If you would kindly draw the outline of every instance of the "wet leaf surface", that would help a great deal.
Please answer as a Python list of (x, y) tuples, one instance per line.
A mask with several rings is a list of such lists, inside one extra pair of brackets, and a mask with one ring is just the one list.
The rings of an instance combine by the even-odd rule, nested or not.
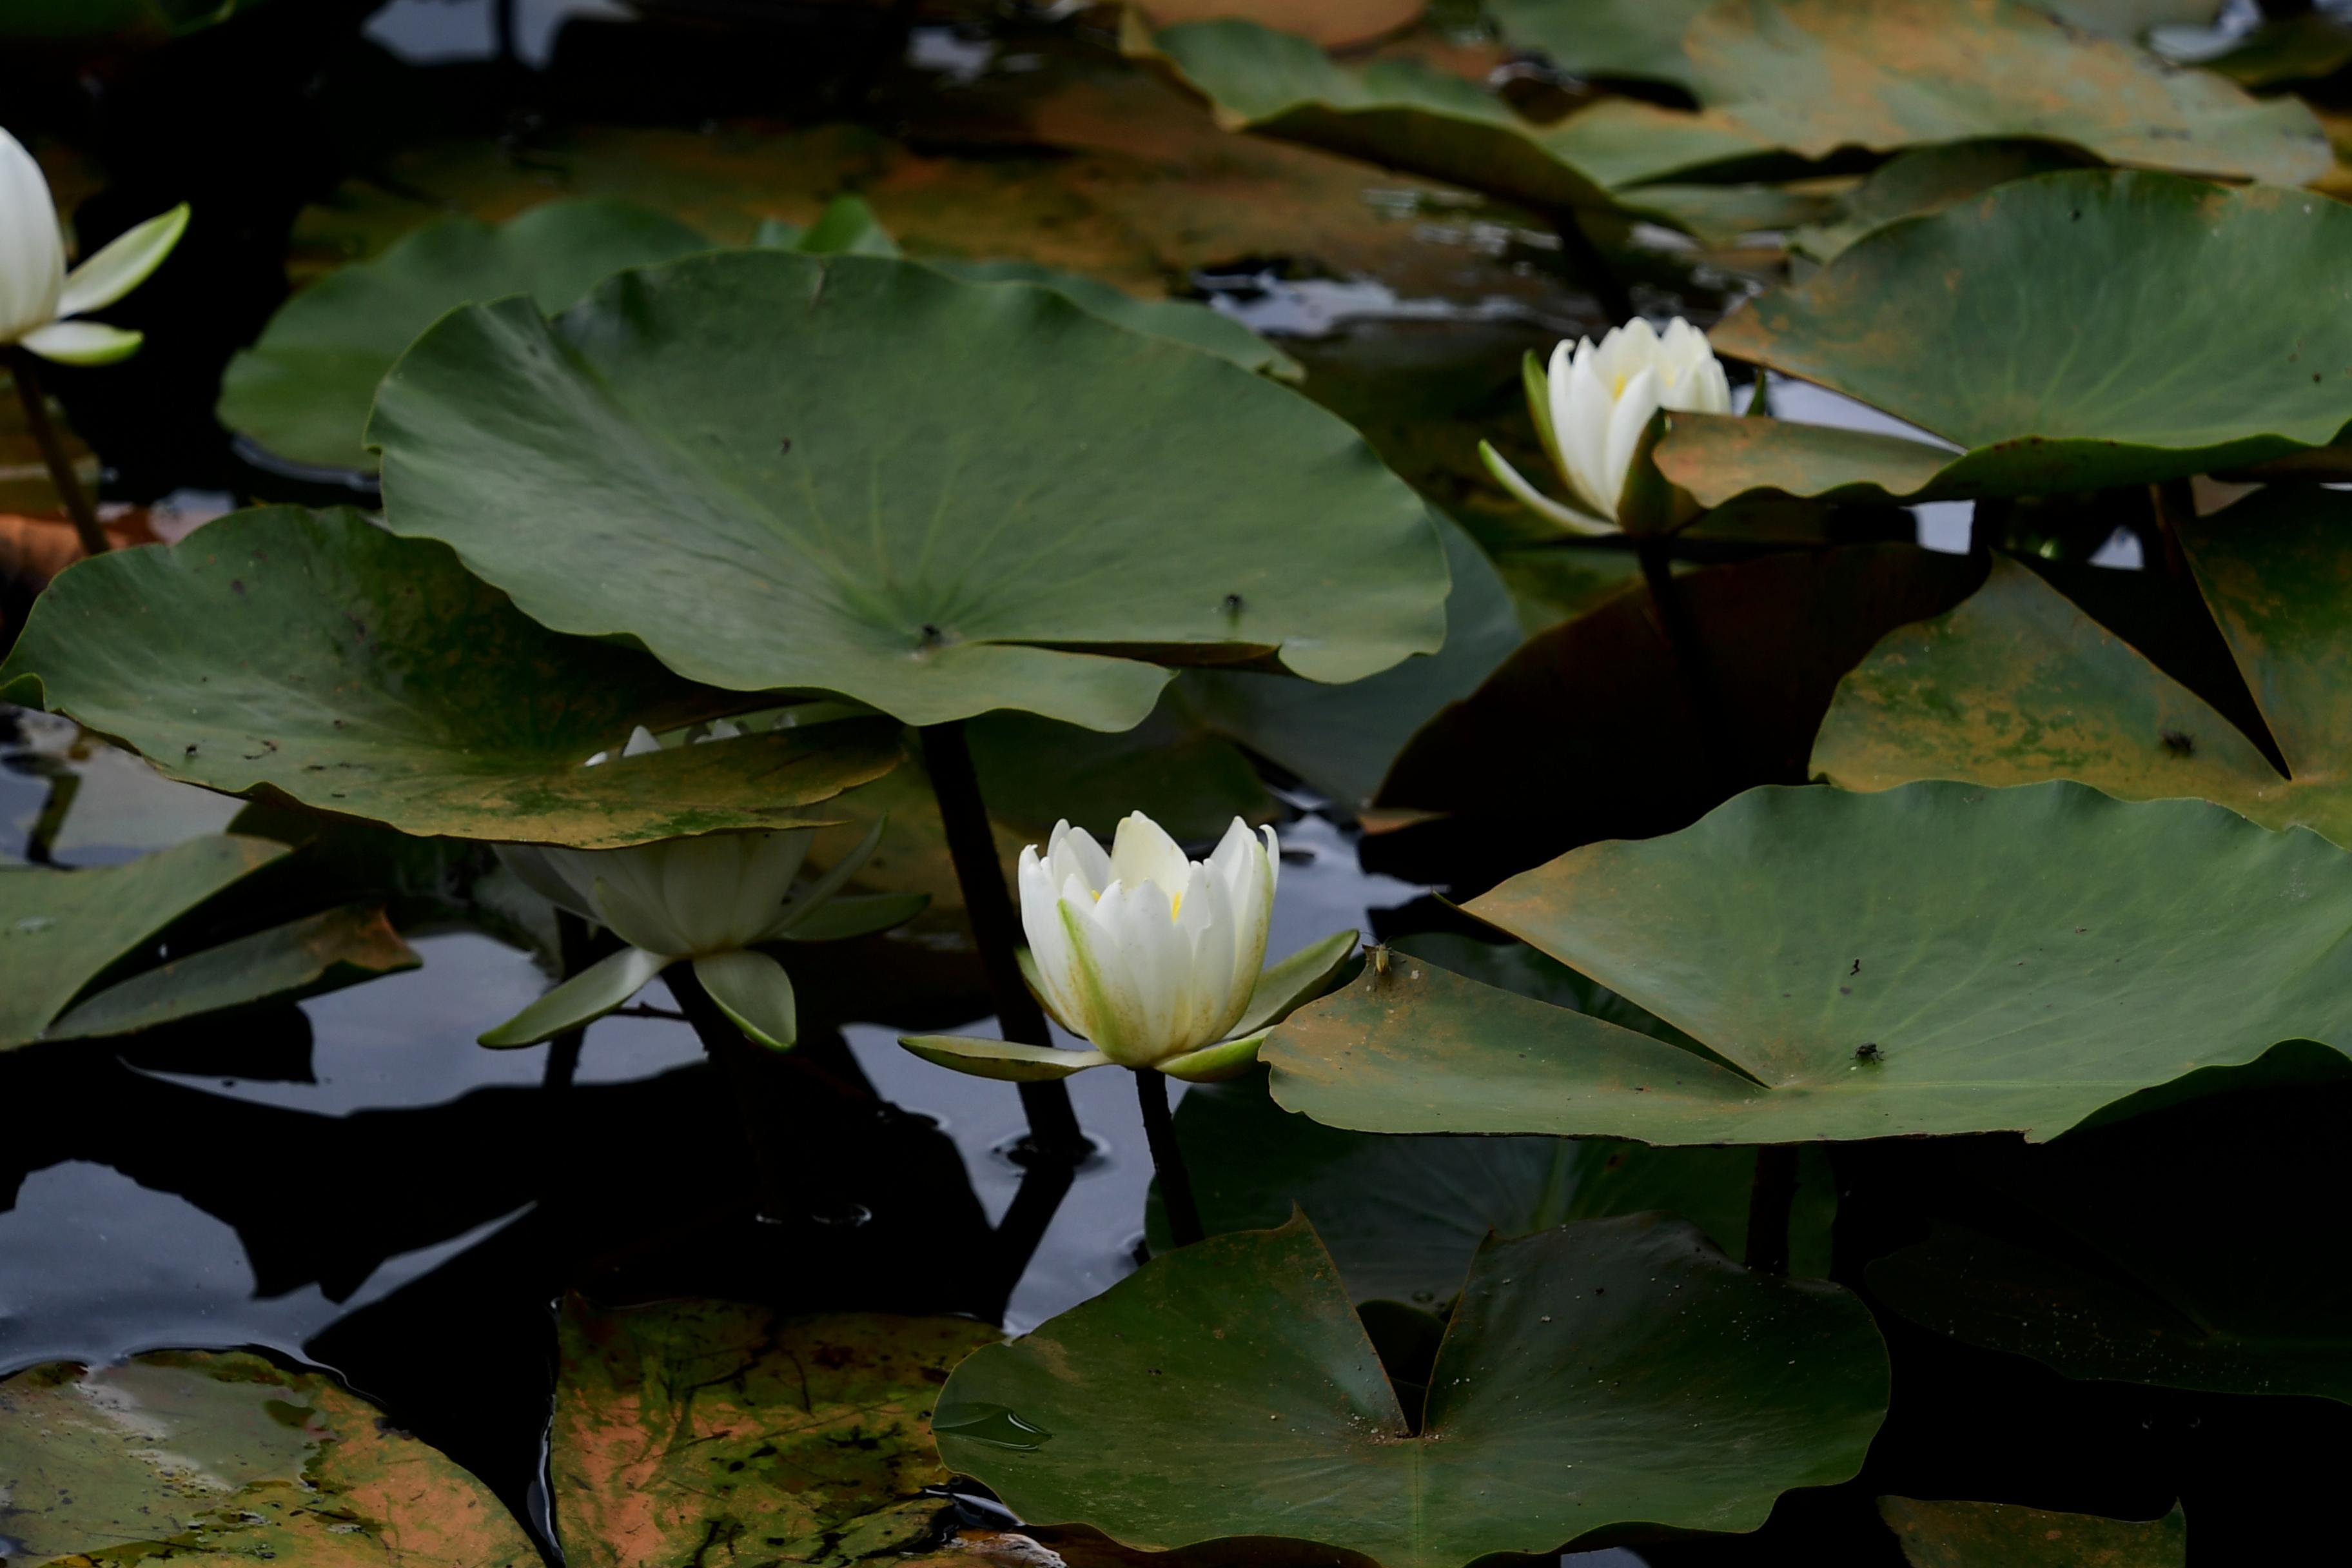
[[(756, 252), (719, 254), (616, 278), (551, 325), (520, 302), (457, 311), (428, 332), (385, 381), (370, 435), (385, 451), (386, 513), (394, 530), (450, 542), (529, 614), (561, 630), (634, 636), (681, 674), (739, 689), (825, 688), (922, 724), (1010, 706), (1108, 731), (1139, 722), (1168, 677), (1146, 659), (1220, 663), (1271, 657), (1307, 678), (1341, 682), (1374, 673), (1443, 640), (1443, 553), (1416, 500), (1342, 424), (1299, 397), (1214, 357), (1116, 329), (1042, 289), (960, 284), (908, 262)], [(1274, 519), (1285, 549), (1264, 549)]]
[(709, 248), (702, 234), (662, 212), (610, 200), (549, 202), (494, 227), (469, 217), (446, 218), (405, 234), (382, 255), (322, 278), (280, 308), (254, 346), (240, 353), (226, 372), (217, 412), (224, 425), (253, 437), (279, 458), (325, 467), (373, 471), (376, 461), (361, 440), (377, 384), (409, 343), (444, 312), (465, 303), (527, 294), (544, 310), (561, 310), (612, 272)]
[(252, 1354), (161, 1351), (108, 1369), (50, 1363), (0, 1382), (0, 1473), (9, 1478), (0, 1531), (25, 1544), (24, 1561), (127, 1563), (163, 1558), (206, 1564), (274, 1559), (301, 1564), (451, 1563), (474, 1568), (533, 1568), (541, 1561), (520, 1526), (482, 1483), (432, 1448), (392, 1428), (374, 1409), (320, 1373), (286, 1372)]
[(1793, 1142), (2011, 1130), (2045, 1141), (2103, 1111), (2138, 1111), (2246, 1080), (2338, 1067), (2352, 1023), (2337, 984), (2352, 903), (2352, 860), (2314, 834), (2274, 834), (2201, 801), (2120, 802), (2063, 782), (2004, 790), (1928, 781), (1871, 795), (1815, 787), (1754, 789), (1666, 838), (1594, 844), (1514, 879), (1465, 907), (1690, 1034), (1709, 1056), (1463, 979), (1431, 964), (1392, 966), (1292, 1016), (1264, 1048), (1277, 1101), (1330, 1125), (1376, 1131), (1528, 1132), (1629, 1137), (1663, 1143)]
[(1903, 217), (1942, 211), (2013, 180), (2081, 165), (2083, 154), (2064, 146), (2041, 141), (1982, 140), (1930, 144), (1904, 152), (1880, 166), (1836, 205), (1832, 216), (1803, 226), (1790, 237), (1791, 248), (1827, 263), (1863, 236)]
[(772, 703), (692, 685), (629, 648), (551, 635), (467, 574), (447, 548), (385, 534), (352, 512), (268, 508), (225, 518), (178, 546), (113, 553), (74, 569), (47, 594), (0, 675), (0, 693), (52, 708), (133, 747), (167, 776), (234, 794), (277, 793), (320, 809), (382, 821), (406, 832), (606, 847), (693, 832), (831, 820), (803, 808), (887, 771), (897, 757), (892, 726), (865, 721), (814, 726), (582, 766), (596, 752), (617, 751), (637, 723), (657, 731)]
[(832, 1565), (897, 1560), (929, 1537), (944, 1501), (922, 1491), (949, 1479), (931, 1444), (930, 1408), (952, 1366), (998, 1334), (973, 1321), (843, 1314), (789, 1319), (766, 1309), (697, 1300), (607, 1312), (572, 1296), (564, 1305), (551, 1462), (559, 1532), (570, 1561), (597, 1568), (656, 1562), (749, 1561)]
[(1916, 1568), (2187, 1568), (2186, 1517), (2178, 1506), (2166, 1518), (2141, 1521), (2042, 1510), (2013, 1504), (1926, 1500), (1889, 1496), (1879, 1500), (1881, 1516), (1901, 1540), (1906, 1560)]
[[(1352, 1299), (1440, 1306), (1460, 1288), (1464, 1271), (1487, 1234), (1513, 1239), (1571, 1221), (1659, 1211), (1695, 1224), (1712, 1244), (1734, 1258), (1744, 1252), (1757, 1153), (1745, 1148), (1658, 1149), (1612, 1141), (1493, 1137), (1387, 1137), (1328, 1128), (1281, 1109), (1268, 1096), (1263, 1071), (1243, 1079), (1189, 1089), (1176, 1112), (1176, 1125), (1208, 1234), (1273, 1227), (1300, 1208), (1327, 1244)], [(1836, 1200), (1826, 1157), (1811, 1150), (1806, 1158), (1791, 1238), (1791, 1273), (1801, 1279), (1826, 1276)], [(1172, 1247), (1155, 1187), (1146, 1234), (1155, 1255)], [(1412, 956), (1396, 948), (1391, 963)]]
[(257, 838), (211, 835), (121, 866), (71, 871), (33, 867), (0, 869), (0, 1050), (37, 1039), (85, 986), (186, 912), (288, 852), (284, 846)]
[(2352, 1098), (2337, 1062), (2333, 1081), (2216, 1097), (2071, 1135), (2045, 1148), (1994, 1150), (1976, 1168), (1973, 1211), (1940, 1217), (1927, 1238), (1873, 1262), (1866, 1274), (1873, 1295), (1902, 1317), (1977, 1346), (2031, 1357), (2069, 1376), (2245, 1394), (2315, 1395), (2352, 1405), (2352, 1268), (2338, 1249), (2315, 1242), (2312, 1210), (2280, 1194), (2325, 1191), (2334, 1175), (2333, 1134)]
[(2283, 777), (2258, 745), (2207, 700), (2022, 567), (2000, 562), (1979, 593), (1944, 616), (1891, 633), (1841, 686), (1814, 744), (1812, 768), (1844, 788), (1878, 789), (1917, 778), (1960, 778), (2000, 786), (2056, 777), (2076, 779), (2128, 800), (2189, 795), (2219, 802), (2268, 826), (2305, 826), (2339, 844), (2352, 844), (2352, 756), (2344, 750), (2352, 723), (2347, 695), (2352, 651), (2342, 608), (2352, 591), (2352, 552), (2344, 544), (2352, 499), (2314, 488), (2274, 486), (2180, 530), (2183, 553), (2257, 710), (2292, 773)]
[[(1885, 1356), (1864, 1307), (1837, 1286), (1750, 1277), (1679, 1222), (1640, 1217), (1590, 1222), (1481, 1246), (1433, 1369), (1424, 1422), (1412, 1431), (1328, 1253), (1306, 1221), (1213, 1238), (1164, 1258), (1021, 1340), (976, 1352), (942, 1391), (937, 1426), (944, 1458), (986, 1482), (1025, 1520), (1087, 1522), (1129, 1546), (1155, 1550), (1244, 1534), (1318, 1541), (1401, 1568), (1451, 1568), (1492, 1552), (1549, 1552), (1576, 1538), (1626, 1521), (1701, 1531), (1754, 1529), (1780, 1491), (1852, 1476), (1884, 1414)], [(1152, 1470), (1139, 1475), (1133, 1455), (1153, 1454)]]
[[(1936, 494), (2049, 494), (2162, 481), (2330, 445), (2352, 416), (2352, 321), (2328, 302), (2345, 289), (2332, 261), (2352, 232), (2352, 210), (2309, 193), (2270, 187), (2236, 190), (2162, 174), (2084, 171), (2021, 179), (1926, 217), (1878, 230), (1855, 243), (1802, 287), (1769, 291), (1710, 331), (1717, 351), (1828, 386), (1969, 448), (1933, 478)], [(2242, 302), (2227, 331), (2186, 348), (2172, 333), (2149, 329), (2154, 302), (2201, 298), (2218, 288)], [(1790, 458), (1794, 494), (1831, 491), (1817, 446)], [(1853, 482), (1879, 480), (1876, 465), (1857, 464)], [(1946, 365), (1948, 374), (1920, 376), (1925, 363)]]

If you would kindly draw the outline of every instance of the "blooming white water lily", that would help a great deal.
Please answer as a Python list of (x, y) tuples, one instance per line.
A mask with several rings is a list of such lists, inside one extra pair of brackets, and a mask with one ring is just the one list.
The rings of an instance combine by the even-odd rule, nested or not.
[(114, 363), (138, 350), (142, 334), (74, 318), (112, 304), (145, 280), (168, 256), (186, 228), (190, 208), (184, 204), (130, 229), (68, 272), (60, 227), (46, 177), (28, 152), (4, 130), (0, 130), (0, 347), (17, 346), (46, 359), (80, 366)]
[(797, 890), (793, 885), (814, 833), (810, 828), (720, 833), (608, 850), (581, 850), (530, 845), (499, 845), (499, 857), (520, 879), (559, 906), (605, 927), (629, 945), (565, 981), (506, 1023), (479, 1037), (485, 1046), (532, 1045), (582, 1026), (621, 1006), (667, 966), (687, 960), (716, 1005), (750, 1037), (774, 1048), (789, 1048), (796, 1039), (796, 1009), (791, 980), (779, 961), (755, 948), (768, 942), (834, 940), (869, 933), (901, 922), (923, 907), (922, 895), (834, 896), (870, 855), (883, 830), (878, 822), (855, 851)]
[(1279, 872), (1279, 844), (1271, 827), (1255, 835), (1237, 817), (1207, 861), (1192, 861), (1162, 828), (1139, 811), (1120, 822), (1108, 854), (1089, 834), (1058, 822), (1042, 854), (1034, 844), (1024, 849), (1019, 866), (1022, 920), (1030, 946), (1022, 956), (1024, 974), (1055, 1020), (1096, 1047), (1081, 1053), (1024, 1043), (955, 1037), (910, 1037), (901, 1043), (924, 1058), (974, 1075), (1014, 1081), (1038, 1081), (1107, 1064), (1156, 1069), (1196, 1082), (1230, 1078), (1248, 1069), (1269, 1028), (1318, 990), (1354, 949), (1356, 931), (1341, 931), (1269, 968), (1264, 958)]
[[(1728, 381), (1704, 332), (1676, 317), (1661, 335), (1643, 319), (1608, 331), (1597, 348), (1589, 338), (1556, 345), (1548, 374), (1528, 354), (1523, 374), (1531, 413), (1544, 448), (1571, 500), (1566, 506), (1542, 494), (1491, 446), (1482, 442), (1479, 452), (1490, 473), (1521, 502), (1568, 530), (1591, 534), (1642, 530), (1643, 521), (1633, 516), (1627, 480), (1645, 433), (1657, 411), (1729, 413)], [(1688, 498), (1680, 496), (1681, 511), (1687, 514)]]

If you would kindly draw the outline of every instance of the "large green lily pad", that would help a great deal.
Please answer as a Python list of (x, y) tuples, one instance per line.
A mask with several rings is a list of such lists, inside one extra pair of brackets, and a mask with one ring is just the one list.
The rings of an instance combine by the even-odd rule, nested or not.
[(382, 821), (408, 833), (607, 847), (704, 831), (829, 820), (802, 808), (887, 771), (897, 760), (894, 727), (878, 720), (819, 725), (582, 765), (599, 751), (617, 752), (637, 724), (658, 731), (757, 706), (741, 696), (683, 681), (636, 650), (551, 634), (467, 572), (446, 546), (389, 535), (352, 511), (266, 508), (219, 520), (177, 545), (117, 552), (70, 569), (44, 595), (0, 674), (0, 697), (62, 711), (135, 749), (169, 777), (237, 795), (275, 793), (321, 809)]
[[(2352, 1108), (2352, 1084), (2341, 1081), (2209, 1098), (2111, 1126), (2086, 1129), (2043, 1148), (1991, 1149), (1971, 1164), (1973, 1211), (1869, 1267), (1872, 1293), (1903, 1317), (1979, 1346), (2032, 1357), (2070, 1376), (2244, 1394), (2315, 1395), (2352, 1405), (2352, 1259), (2314, 1237), (2328, 1230), (2343, 1118)], [(2310, 1202), (2282, 1202), (2286, 1194), (2313, 1194)]]
[(2132, 44), (2080, 32), (2017, 0), (1718, 0), (1694, 17), (1681, 38), (1701, 100), (1761, 140), (1816, 158), (1853, 146), (1878, 151), (1975, 138), (2026, 136), (2078, 146), (2108, 163), (2299, 184), (2326, 173), (2334, 160), (2315, 116), (2297, 100), (2258, 100), (2218, 76), (2174, 69)]
[(2043, 141), (1996, 139), (1940, 143), (1914, 148), (1888, 160), (1836, 204), (1834, 216), (1801, 227), (1789, 237), (1790, 248), (1827, 263), (1862, 237), (1901, 218), (1941, 211), (2011, 181), (2082, 165), (2084, 155), (2073, 149)]
[(438, 1452), (395, 1429), (379, 1412), (320, 1373), (287, 1372), (253, 1354), (157, 1352), (107, 1369), (48, 1363), (0, 1381), (0, 1533), (22, 1543), (26, 1562), (125, 1563), (164, 1558), (218, 1563), (269, 1560), (329, 1568), (399, 1563), (467, 1564), (467, 1568), (536, 1568), (541, 1560), (521, 1528), (481, 1482)]
[(2178, 1506), (2163, 1519), (2141, 1521), (2042, 1510), (2013, 1504), (1960, 1501), (1929, 1501), (1899, 1497), (1880, 1498), (1880, 1515), (1900, 1540), (1906, 1559), (1915, 1568), (2187, 1568), (2186, 1516)]
[(844, 1565), (912, 1549), (929, 1534), (942, 1500), (921, 1491), (947, 1480), (929, 1435), (931, 1402), (957, 1361), (999, 1335), (974, 1321), (841, 1314), (795, 1318), (725, 1302), (686, 1301), (608, 1312), (571, 1297), (563, 1310), (551, 1458), (557, 1526), (569, 1561), (596, 1568), (716, 1559)]
[(2219, 802), (2268, 826), (2303, 826), (2352, 847), (2352, 497), (2315, 488), (2269, 487), (2214, 516), (2180, 527), (2180, 542), (2216, 625), (2291, 773), (2284, 778), (2247, 735), (2133, 647), (2021, 566), (1997, 562), (1982, 590), (1945, 616), (1892, 632), (1840, 686), (1813, 747), (1813, 771), (1849, 789), (1877, 789), (1927, 776), (2006, 785), (2054, 777), (2074, 778), (2126, 799), (2193, 796)]
[(1351, 681), (1440, 645), (1446, 584), (1442, 550), (1417, 500), (1341, 422), (1294, 395), (1214, 356), (1119, 330), (1034, 285), (966, 285), (908, 261), (756, 252), (714, 254), (617, 276), (551, 324), (524, 300), (465, 308), (436, 323), (384, 381), (369, 434), (383, 450), (387, 518), (396, 532), (443, 539), (533, 618), (559, 631), (633, 637), (683, 676), (733, 689), (824, 688), (919, 724), (1014, 707), (1109, 731), (1139, 722), (1170, 677), (1150, 661), (1271, 661), (1318, 681)]
[[(1260, 1071), (1238, 1080), (1188, 1088), (1174, 1117), (1205, 1228), (1214, 1234), (1278, 1226), (1297, 1208), (1304, 1212), (1328, 1247), (1352, 1298), (1434, 1306), (1451, 1296), (1485, 1237), (1519, 1237), (1570, 1221), (1661, 1211), (1695, 1224), (1712, 1244), (1734, 1258), (1744, 1254), (1757, 1152), (1740, 1147), (1654, 1148), (1624, 1142), (1549, 1138), (1391, 1137), (1326, 1127), (1275, 1105)], [(1807, 1151), (1791, 1227), (1790, 1272), (1802, 1279), (1826, 1276), (1836, 1200), (1827, 1160), (1819, 1151)], [(1173, 1245), (1155, 1191), (1146, 1232), (1155, 1253)]]
[(1888, 1379), (1884, 1348), (1861, 1302), (1832, 1284), (1751, 1277), (1682, 1223), (1638, 1216), (1585, 1223), (1481, 1246), (1437, 1354), (1422, 1423), (1412, 1427), (1324, 1247), (1306, 1222), (1215, 1237), (1167, 1256), (1019, 1341), (974, 1352), (943, 1389), (935, 1426), (944, 1459), (985, 1482), (1026, 1521), (1089, 1523), (1128, 1546), (1157, 1550), (1240, 1535), (1313, 1540), (1399, 1568), (1453, 1568), (1494, 1552), (1549, 1552), (1593, 1531), (1633, 1522), (1689, 1530), (1752, 1531), (1781, 1491), (1853, 1476), (1884, 1414)]
[(69, 871), (40, 868), (0, 868), (0, 1050), (37, 1038), (89, 983), (211, 897), (288, 853), (287, 846), (252, 837), (210, 835), (119, 866)]
[(1696, 96), (1700, 86), (1680, 42), (1685, 29), (1708, 5), (1708, 0), (1486, 0), (1482, 8), (1513, 47), (1539, 52), (1562, 71), (1578, 78), (1658, 81), (1678, 87)]
[(623, 202), (592, 199), (548, 203), (495, 226), (467, 216), (447, 218), (407, 233), (380, 256), (340, 269), (296, 294), (273, 316), (254, 345), (238, 353), (226, 370), (215, 412), (225, 426), (251, 437), (278, 457), (312, 465), (373, 471), (376, 461), (361, 441), (378, 382), (413, 340), (446, 310), (467, 302), (525, 294), (548, 311), (568, 305), (613, 272), (711, 247), (701, 233), (665, 214)]
[[(2238, 190), (2169, 175), (2085, 169), (2015, 181), (1938, 213), (1881, 228), (1859, 239), (1802, 287), (1769, 291), (1710, 331), (1717, 352), (1830, 386), (1968, 448), (1929, 474), (1901, 470), (1909, 488), (1899, 492), (1868, 462), (1839, 479), (1820, 442), (1853, 443), (1788, 426), (1787, 478), (1749, 471), (1746, 483), (1801, 495), (1835, 493), (1836, 484), (1869, 483), (1900, 495), (2040, 494), (2147, 483), (2252, 463), (2333, 443), (2352, 415), (2352, 286), (2336, 262), (2352, 238), (2352, 208), (2307, 192), (2264, 186)], [(2183, 326), (2182, 301), (2230, 300)], [(1751, 469), (1770, 455), (1742, 450)]]
[(1331, 1125), (1377, 1131), (1524, 1132), (1631, 1137), (1659, 1143), (1795, 1142), (2011, 1130), (2044, 1141), (2105, 1111), (2114, 1116), (2215, 1089), (2283, 1042), (2318, 1041), (2327, 1063), (2352, 1042), (2352, 1005), (2339, 980), (2352, 955), (2352, 858), (2311, 833), (2275, 834), (2202, 801), (2121, 802), (2068, 782), (2003, 790), (1929, 781), (1869, 795), (1818, 787), (1752, 789), (1680, 834), (1591, 845), (1511, 879), (1465, 907), (1689, 1034), (1707, 1055), (1465, 980), (1426, 963), (1394, 965), (1293, 1015), (1265, 1047), (1278, 1102)]

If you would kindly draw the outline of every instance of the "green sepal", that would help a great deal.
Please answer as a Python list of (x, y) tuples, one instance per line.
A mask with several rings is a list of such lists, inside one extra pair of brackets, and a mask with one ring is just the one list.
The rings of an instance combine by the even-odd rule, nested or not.
[(781, 940), (796, 942), (840, 941), (867, 935), (903, 924), (927, 908), (930, 900), (925, 892), (835, 897), (794, 922)]
[(1298, 1007), (1320, 995), (1353, 952), (1360, 933), (1352, 928), (1337, 932), (1266, 968), (1258, 978), (1248, 1005), (1233, 1028), (1235, 1035), (1254, 1035), (1283, 1021)]
[(1154, 1065), (1165, 1076), (1193, 1083), (1214, 1083), (1243, 1076), (1256, 1066), (1258, 1052), (1271, 1030), (1262, 1029), (1238, 1038), (1206, 1047), (1167, 1058)]
[(695, 974), (715, 1004), (749, 1038), (775, 1050), (791, 1049), (797, 1040), (796, 999), (788, 973), (772, 956), (751, 950), (740, 950), (692, 959)]
[(900, 1044), (913, 1054), (938, 1066), (972, 1076), (1003, 1082), (1024, 1083), (1059, 1080), (1080, 1071), (1112, 1064), (1112, 1058), (1098, 1051), (1074, 1051), (998, 1039), (948, 1036), (901, 1037)]
[(564, 981), (505, 1023), (478, 1037), (478, 1043), (488, 1047), (511, 1047), (534, 1045), (588, 1024), (625, 1005), (671, 960), (634, 948), (625, 948)]

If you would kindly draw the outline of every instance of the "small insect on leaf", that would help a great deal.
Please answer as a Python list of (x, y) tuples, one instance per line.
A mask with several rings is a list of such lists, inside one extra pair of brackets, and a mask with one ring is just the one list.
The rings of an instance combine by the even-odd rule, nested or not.
[(1874, 1042), (1865, 1042), (1856, 1048), (1854, 1055), (1857, 1061), (1870, 1063), (1882, 1063), (1885, 1058), (1878, 1044)]
[(2194, 737), (2184, 731), (2169, 729), (2160, 731), (2159, 738), (2166, 750), (2175, 757), (2187, 758), (2194, 755), (2196, 748)]

